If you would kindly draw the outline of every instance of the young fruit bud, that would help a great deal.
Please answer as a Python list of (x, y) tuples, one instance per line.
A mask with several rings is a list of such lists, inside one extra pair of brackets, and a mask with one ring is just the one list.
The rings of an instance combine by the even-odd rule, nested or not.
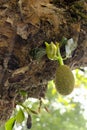
[(62, 95), (66, 95), (70, 94), (73, 90), (74, 88), (75, 80), (73, 74), (70, 69), (67, 65), (61, 65), (57, 68), (56, 72), (55, 81), (56, 88), (58, 92)]
[(57, 60), (58, 58), (57, 59), (58, 46), (56, 43), (55, 45), (52, 41), (49, 45), (46, 41), (45, 43), (46, 47), (46, 53), (48, 58), (52, 60)]

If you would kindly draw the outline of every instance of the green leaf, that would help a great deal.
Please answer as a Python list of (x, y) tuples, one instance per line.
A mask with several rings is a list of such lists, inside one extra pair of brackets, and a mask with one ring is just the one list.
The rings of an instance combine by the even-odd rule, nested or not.
[(67, 44), (65, 45), (66, 57), (68, 58), (72, 57), (72, 52), (76, 49), (77, 45), (77, 42), (73, 40), (75, 39), (72, 38), (68, 40), (67, 39)]
[(5, 124), (5, 130), (12, 130), (15, 122), (15, 117), (13, 117), (9, 119)]
[(66, 37), (62, 37), (61, 42), (60, 40), (61, 46), (62, 46), (66, 45), (68, 40), (67, 39)]
[(23, 90), (21, 90), (20, 93), (23, 97), (27, 97), (27, 92), (26, 92)]
[(30, 112), (34, 114), (38, 114), (38, 112), (27, 107), (27, 111), (29, 115)]
[(18, 123), (22, 123), (23, 122), (25, 118), (24, 113), (22, 109), (20, 109), (17, 114), (16, 117), (16, 122)]

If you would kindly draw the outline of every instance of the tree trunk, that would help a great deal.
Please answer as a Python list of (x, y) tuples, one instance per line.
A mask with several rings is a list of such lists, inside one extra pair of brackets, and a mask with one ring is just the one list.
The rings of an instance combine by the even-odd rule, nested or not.
[[(45, 94), (47, 87), (47, 82), (54, 78), (56, 69), (58, 65), (56, 61), (50, 61), (47, 57), (44, 52), (45, 46), (45, 41), (50, 43), (51, 41), (55, 42), (59, 42), (64, 36), (68, 39), (73, 38), (77, 43), (77, 47), (73, 52), (71, 57), (64, 62), (73, 69), (86, 66), (87, 64), (87, 4), (86, 0), (49, 0), (0, 0), (0, 122), (3, 122), (7, 120), (11, 114), (13, 109), (17, 102), (23, 102), (24, 98), (21, 93), (26, 91), (28, 97), (32, 97), (40, 99), (40, 98), (45, 96)], [(61, 52), (62, 56), (65, 56), (65, 50), (63, 44), (61, 47)]]

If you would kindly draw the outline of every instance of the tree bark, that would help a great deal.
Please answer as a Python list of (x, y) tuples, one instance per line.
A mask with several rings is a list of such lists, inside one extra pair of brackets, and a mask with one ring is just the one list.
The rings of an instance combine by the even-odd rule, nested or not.
[[(63, 37), (65, 37), (68, 39), (73, 38), (77, 43), (77, 48), (73, 52), (71, 57), (64, 62), (72, 68), (70, 69), (74, 69), (87, 66), (87, 0), (80, 1), (82, 0), (69, 0), (71, 1), (65, 0), (28, 0), (0, 0), (0, 123), (6, 121), (10, 116), (17, 102), (22, 102), (26, 99), (21, 94), (23, 91), (26, 92), (28, 97), (32, 97), (40, 99), (40, 98), (45, 96), (45, 94), (47, 87), (47, 82), (55, 77), (55, 72), (58, 65), (57, 61), (50, 61), (44, 53), (45, 45), (45, 41), (50, 43), (51, 41), (56, 42), (60, 42)], [(65, 56), (65, 50), (63, 44), (61, 47), (61, 52), (62, 56)]]

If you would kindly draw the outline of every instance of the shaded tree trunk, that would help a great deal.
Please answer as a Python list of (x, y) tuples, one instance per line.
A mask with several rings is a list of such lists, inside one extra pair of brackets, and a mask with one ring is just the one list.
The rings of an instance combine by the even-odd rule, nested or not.
[[(58, 65), (56, 61), (50, 61), (44, 53), (45, 46), (44, 43), (46, 41), (50, 43), (51, 41), (58, 42), (64, 37), (68, 38), (68, 39), (72, 38), (78, 43), (77, 47), (74, 51), (71, 58), (68, 59), (64, 62), (68, 65), (73, 69), (86, 66), (87, 64), (87, 4), (86, 0), (80, 1), (82, 0), (69, 0), (71, 1), (65, 0), (28, 0), (0, 0), (0, 123), (6, 121), (9, 117), (11, 115), (12, 111), (16, 104), (16, 102), (23, 102), (24, 100), (23, 96), (20, 93), (23, 91), (27, 92), (28, 97), (32, 97), (40, 99), (40, 98), (45, 96), (45, 94), (47, 87), (47, 82), (54, 78), (56, 69)], [(61, 51), (62, 56), (65, 56), (65, 50), (63, 45)]]

